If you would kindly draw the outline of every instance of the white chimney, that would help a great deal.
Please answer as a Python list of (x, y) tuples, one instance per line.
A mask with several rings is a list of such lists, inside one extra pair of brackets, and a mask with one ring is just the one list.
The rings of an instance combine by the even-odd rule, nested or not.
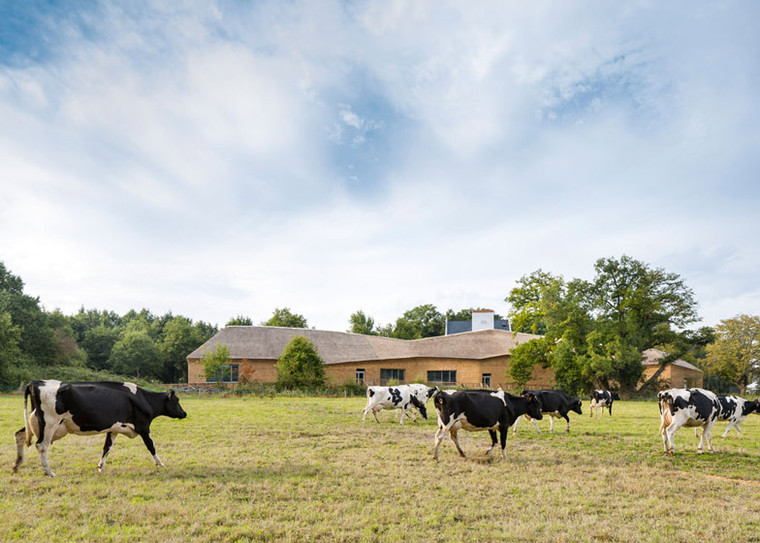
[(472, 331), (489, 330), (494, 329), (494, 310), (473, 310), (472, 315)]

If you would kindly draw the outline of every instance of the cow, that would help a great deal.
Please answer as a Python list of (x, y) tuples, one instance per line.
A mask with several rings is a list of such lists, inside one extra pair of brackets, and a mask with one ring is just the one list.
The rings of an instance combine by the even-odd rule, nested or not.
[[(574, 396), (570, 396), (561, 391), (555, 390), (539, 390), (531, 391), (523, 390), (522, 395), (531, 392), (540, 399), (542, 407), (542, 414), (549, 415), (550, 425), (550, 432), (553, 432), (553, 424), (554, 418), (564, 418), (567, 422), (566, 432), (570, 432), (570, 420), (567, 414), (571, 411), (575, 412), (580, 415), (582, 414), (582, 400)], [(536, 420), (529, 417), (529, 415), (524, 415), (524, 417), (531, 421), (538, 432), (541, 433)], [(515, 435), (520, 418), (515, 420), (513, 428), (513, 433)]]
[(590, 409), (590, 416), (593, 417), (595, 410), (599, 411), (600, 407), (602, 415), (605, 407), (608, 407), (610, 417), (612, 413), (612, 405), (615, 400), (620, 400), (619, 396), (617, 392), (611, 392), (604, 390), (593, 390), (591, 394)]
[(694, 427), (703, 427), (702, 435), (697, 448), (698, 453), (702, 453), (706, 442), (710, 452), (714, 452), (711, 441), (711, 430), (721, 413), (721, 405), (719, 399), (713, 392), (697, 388), (690, 389), (669, 389), (658, 393), (658, 401), (661, 418), (660, 433), (662, 437), (665, 453), (671, 455), (675, 454), (674, 434), (681, 426)]
[(371, 412), (378, 423), (377, 412), (386, 409), (400, 409), (400, 423), (403, 424), (405, 413), (410, 412), (412, 419), (416, 421), (412, 408), (417, 409), (424, 419), (428, 419), (425, 405), (437, 389), (437, 387), (429, 387), (423, 384), (412, 384), (410, 385), (399, 385), (394, 387), (372, 386), (367, 387), (367, 404), (363, 410), (362, 422), (364, 422), (367, 414)]
[(524, 396), (514, 396), (501, 391), (472, 391), (466, 390), (451, 394), (438, 392), (434, 394), (434, 405), (438, 413), (439, 427), (435, 435), (434, 458), (437, 462), (440, 443), (448, 432), (461, 457), (466, 457), (458, 442), (457, 434), (460, 429), (468, 431), (488, 431), (492, 440), (492, 445), (486, 452), (487, 456), (497, 444), (497, 430), (499, 431), (502, 456), (506, 462), (506, 443), (508, 431), (518, 416), (525, 414), (540, 420), (542, 416), (540, 400), (531, 393)]
[[(724, 440), (732, 428), (735, 428), (740, 439), (742, 439), (740, 424), (744, 422), (749, 414), (756, 412), (760, 413), (760, 399), (754, 401), (750, 401), (737, 396), (728, 396), (718, 395), (718, 400), (721, 406), (721, 412), (719, 416), (719, 420), (730, 422), (722, 436)], [(695, 436), (699, 438), (699, 429), (695, 427)]]
[[(36, 445), (45, 475), (56, 476), (48, 464), (47, 453), (53, 443), (68, 434), (86, 435), (107, 433), (102, 455), (97, 469), (102, 472), (108, 455), (111, 451), (117, 436), (123, 434), (130, 438), (141, 437), (157, 466), (165, 467), (157, 454), (150, 433), (150, 423), (160, 415), (183, 420), (187, 415), (180, 405), (178, 398), (174, 391), (164, 392), (152, 392), (144, 390), (129, 382), (101, 382), (83, 383), (63, 382), (55, 380), (43, 380), (30, 382), (24, 393), (24, 428), (16, 432), (17, 456), (13, 471), (17, 471), (24, 459), (24, 448), (30, 446), (33, 435), (37, 437)], [(31, 403), (31, 414), (27, 410), (27, 403)]]

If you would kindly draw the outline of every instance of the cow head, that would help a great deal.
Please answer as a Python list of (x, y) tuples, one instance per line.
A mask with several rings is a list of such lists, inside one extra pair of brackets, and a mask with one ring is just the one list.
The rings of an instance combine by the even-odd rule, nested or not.
[(163, 412), (162, 414), (171, 418), (184, 419), (187, 415), (180, 405), (179, 399), (174, 390), (170, 390), (166, 395), (164, 401)]
[(427, 420), (427, 413), (425, 403), (419, 400), (415, 395), (411, 395), (410, 399), (412, 404), (419, 412), (423, 418)]
[(747, 413), (752, 413), (753, 411), (759, 414), (760, 414), (760, 399), (756, 399), (755, 401), (750, 402), (748, 401), (746, 405)]
[(524, 395), (527, 401), (527, 409), (526, 414), (532, 418), (539, 420), (543, 419), (542, 409), (542, 405), (540, 400), (537, 396), (532, 393), (529, 393)]
[(572, 400), (569, 406), (569, 409), (574, 412), (575, 412), (580, 415), (582, 414), (582, 400), (578, 398)]

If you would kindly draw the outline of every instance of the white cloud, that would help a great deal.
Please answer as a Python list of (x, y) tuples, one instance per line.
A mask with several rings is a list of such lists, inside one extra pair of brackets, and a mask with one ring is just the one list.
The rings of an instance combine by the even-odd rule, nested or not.
[(707, 324), (756, 308), (760, 293), (752, 272), (760, 265), (757, 210), (757, 44), (747, 2), (693, 9), (644, 3), (591, 8), (559, 2), (515, 7), (496, 2), (464, 7), (458, 3), (305, 1), (293, 4), (152, 6), (134, 10), (106, 3), (77, 23), (63, 21), (47, 56), (0, 70), (0, 235), (1, 259), (47, 307), (75, 311), (82, 305), (123, 311), (144, 306), (221, 324), (238, 313), (263, 322), (276, 307), (288, 306), (321, 328), (345, 329), (350, 314), (360, 308), (383, 324), (415, 305), (434, 302), (441, 310), (484, 305), (506, 314), (504, 298), (517, 279), (539, 267), (569, 277), (591, 277), (596, 258), (626, 254), (682, 275), (697, 293)]

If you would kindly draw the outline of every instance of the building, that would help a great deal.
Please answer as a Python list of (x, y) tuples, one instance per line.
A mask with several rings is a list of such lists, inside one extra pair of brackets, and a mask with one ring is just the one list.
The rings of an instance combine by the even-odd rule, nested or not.
[[(666, 386), (674, 388), (690, 388), (703, 386), (703, 371), (695, 366), (681, 359), (678, 359), (663, 370), (658, 379)], [(651, 348), (646, 350), (642, 353), (643, 357), (642, 363), (645, 369), (641, 382), (645, 382), (654, 375), (659, 368), (661, 359), (665, 357), (666, 353), (657, 349)]]
[(471, 320), (467, 321), (446, 321), (445, 330), (445, 335), (474, 331), (492, 329), (510, 331), (509, 322), (505, 319), (494, 320), (494, 310), (473, 310)]
[[(371, 385), (421, 381), (449, 386), (483, 386), (513, 388), (514, 384), (506, 375), (512, 347), (539, 336), (491, 329), (413, 340), (405, 340), (335, 331), (258, 326), (228, 326), (187, 356), (189, 385), (201, 385), (207, 383), (203, 370), (202, 358), (206, 352), (213, 352), (217, 344), (225, 344), (230, 351), (230, 363), (218, 380), (232, 383), (243, 382), (276, 382), (275, 363), (294, 336), (303, 336), (313, 343), (324, 362), (326, 373), (331, 384), (354, 382)], [(553, 373), (551, 369), (537, 367), (527, 386), (531, 388), (550, 388), (553, 384)]]

